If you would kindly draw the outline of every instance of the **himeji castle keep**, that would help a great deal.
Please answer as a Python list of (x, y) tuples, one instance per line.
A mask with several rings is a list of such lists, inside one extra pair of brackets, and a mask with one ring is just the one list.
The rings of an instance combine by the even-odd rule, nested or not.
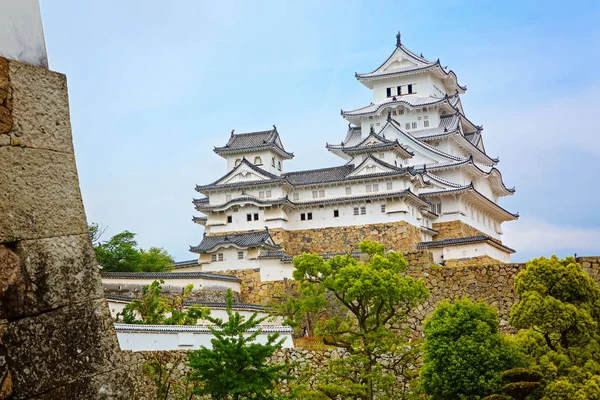
[(284, 146), (285, 137), (274, 127), (260, 132), (240, 133), (232, 131), (225, 144), (214, 148), (214, 152), (226, 160), (226, 173), (215, 182), (197, 186), (196, 191), (203, 196), (193, 201), (198, 214), (192, 221), (205, 227), (204, 238), (189, 250), (199, 255), (199, 264), (191, 268), (202, 272), (252, 268), (260, 268), (263, 280), (275, 280), (291, 276), (291, 259), (304, 251), (327, 255), (356, 252), (356, 244), (364, 239), (373, 239), (396, 251), (426, 249), (432, 251), (435, 262), (441, 264), (466, 260), (509, 262), (513, 250), (502, 243), (502, 223), (518, 219), (518, 215), (503, 208), (499, 203), (501, 197), (512, 195), (516, 190), (506, 187), (497, 166), (500, 160), (487, 154), (483, 139), (483, 128), (467, 118), (459, 97), (468, 89), (460, 84), (456, 74), (436, 61), (431, 61), (405, 47), (398, 33), (393, 53), (379, 66), (371, 72), (355, 74), (356, 79), (374, 93), (370, 104), (355, 110), (342, 110), (341, 115), (349, 124), (344, 140), (326, 144), (327, 150), (340, 157), (340, 165), (329, 168), (287, 172), (285, 163), (295, 155)]

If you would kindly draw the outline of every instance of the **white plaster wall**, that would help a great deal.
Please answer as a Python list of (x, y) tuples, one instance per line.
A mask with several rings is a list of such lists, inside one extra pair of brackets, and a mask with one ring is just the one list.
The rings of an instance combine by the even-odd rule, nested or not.
[(486, 255), (499, 261), (507, 263), (510, 262), (510, 254), (487, 243), (477, 243), (475, 244), (468, 244), (457, 246), (446, 247), (442, 249), (439, 248), (435, 249), (431, 249), (435, 262), (439, 264), (444, 260), (450, 260), (482, 256)]
[(278, 281), (286, 279), (293, 279), (292, 275), (295, 268), (292, 263), (283, 263), (278, 259), (261, 259), (260, 262), (260, 278), (262, 282), (271, 281)]
[[(392, 99), (387, 97), (387, 88), (390, 87), (404, 86), (410, 84), (416, 84), (416, 95), (420, 97), (426, 97), (433, 93), (433, 88), (426, 72), (424, 73), (416, 74), (400, 77), (395, 77), (374, 81), (373, 82), (373, 102), (376, 104), (381, 104)], [(401, 99), (403, 96), (396, 97)], [(392, 93), (396, 93), (393, 90)]]
[(38, 0), (0, 0), (0, 56), (42, 67), (48, 67), (46, 48), (39, 4)]
[[(221, 248), (208, 254), (223, 254), (223, 261), (211, 261), (208, 263), (202, 265), (202, 272), (211, 272), (231, 270), (255, 268), (259, 268), (259, 260), (255, 258), (248, 258), (248, 249), (240, 249), (233, 247), (226, 248)], [(243, 259), (238, 259), (238, 251), (243, 252)]]
[[(126, 332), (118, 331), (117, 336), (121, 350), (142, 351), (177, 350), (196, 350), (203, 346), (207, 348), (212, 348), (211, 340), (214, 336), (209, 333), (191, 333), (187, 332), (183, 333), (159, 332)], [(293, 342), (291, 333), (282, 333), (280, 338), (285, 338), (283, 345), (284, 348), (293, 348)], [(256, 343), (266, 344), (270, 333), (262, 333), (256, 339)]]
[[(285, 160), (275, 152), (268, 150), (252, 152), (235, 155), (226, 155), (227, 167), (227, 172), (235, 168), (235, 161), (244, 157), (251, 163), (254, 164), (255, 157), (261, 157), (262, 165), (256, 165), (260, 168), (266, 171), (276, 175), (280, 175), (285, 167)], [(282, 161), (282, 170), (278, 170), (278, 161)], [(275, 166), (272, 166), (272, 157), (276, 158), (275, 159)]]
[[(112, 317), (116, 318), (117, 314), (122, 312), (127, 302), (118, 301), (107, 299), (107, 301)], [(282, 325), (283, 321), (282, 317), (272, 317), (266, 312), (258, 311), (257, 318), (270, 317), (262, 323), (264, 325)], [(211, 307), (211, 317), (223, 319), (221, 320), (225, 321), (229, 320), (225, 308), (219, 308)], [(234, 308), (233, 311), (238, 313), (247, 319), (251, 317), (255, 311), (244, 309), (238, 309)], [(206, 320), (199, 320), (197, 325), (210, 325), (210, 322)], [(190, 307), (184, 307), (185, 311)]]
[[(193, 284), (193, 291), (202, 290), (226, 290), (230, 288), (235, 292), (240, 293), (240, 282), (220, 280), (213, 280), (202, 278), (171, 279), (167, 278), (161, 278), (165, 283), (161, 285), (165, 288), (183, 288), (189, 284)], [(142, 286), (149, 285), (159, 278), (130, 279), (124, 278), (109, 278), (103, 277), (102, 281), (104, 285), (113, 285), (118, 286), (137, 285)]]

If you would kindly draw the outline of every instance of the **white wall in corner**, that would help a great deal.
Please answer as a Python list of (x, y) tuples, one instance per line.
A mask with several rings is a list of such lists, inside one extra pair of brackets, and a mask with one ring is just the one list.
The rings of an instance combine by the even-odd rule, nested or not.
[[(39, 2), (38, 0), (0, 0), (0, 56), (42, 67), (48, 67), (47, 56), (42, 23)], [(53, 6), (50, 1), (48, 6)]]

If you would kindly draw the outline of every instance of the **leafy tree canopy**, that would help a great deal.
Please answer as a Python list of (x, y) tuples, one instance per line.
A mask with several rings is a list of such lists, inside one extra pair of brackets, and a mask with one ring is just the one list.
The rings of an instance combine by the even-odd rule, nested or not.
[(148, 250), (140, 249), (135, 238), (136, 234), (128, 231), (124, 231), (115, 235), (108, 240), (100, 243), (98, 241), (105, 229), (97, 224), (92, 223), (88, 228), (98, 263), (103, 267), (103, 271), (108, 272), (156, 272), (169, 271), (173, 269), (173, 259), (163, 248), (152, 247)]
[(432, 400), (448, 400), (452, 399), (475, 400), (500, 391), (502, 371), (520, 365), (521, 361), (516, 351), (498, 331), (499, 324), (496, 309), (483, 303), (474, 303), (466, 297), (453, 303), (447, 300), (440, 302), (431, 316), (425, 323), (424, 363), (421, 372), (423, 390)]
[[(298, 392), (298, 398), (359, 399), (393, 399), (406, 398), (416, 356), (413, 346), (407, 345), (407, 332), (400, 328), (410, 310), (425, 301), (430, 294), (424, 282), (402, 275), (408, 265), (402, 254), (391, 251), (386, 254), (383, 246), (376, 242), (364, 241), (359, 244), (360, 250), (369, 256), (367, 261), (362, 262), (348, 255), (332, 257), (326, 261), (320, 256), (313, 254), (304, 254), (294, 259), (295, 270), (292, 276), (305, 288), (314, 288), (302, 291), (305, 301), (309, 302), (306, 296), (312, 294), (320, 297), (327, 294), (345, 311), (337, 315), (319, 320), (316, 332), (323, 337), (324, 343), (345, 349), (350, 356), (329, 362), (329, 371), (316, 379), (321, 382), (311, 388), (318, 390), (317, 394), (308, 389)], [(387, 357), (386, 365), (381, 364), (383, 357)]]

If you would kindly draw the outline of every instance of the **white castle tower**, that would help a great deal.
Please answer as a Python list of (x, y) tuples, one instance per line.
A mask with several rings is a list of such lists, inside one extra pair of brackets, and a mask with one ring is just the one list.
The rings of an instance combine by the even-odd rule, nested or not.
[(505, 186), (497, 166), (499, 160), (488, 155), (483, 144), (482, 127), (474, 124), (466, 117), (460, 98), (467, 88), (460, 85), (454, 72), (407, 49), (398, 33), (394, 52), (373, 72), (356, 74), (356, 79), (373, 91), (373, 101), (365, 107), (340, 113), (350, 123), (345, 139), (337, 144), (326, 144), (327, 149), (345, 160), (342, 166), (307, 171), (285, 172), (283, 162), (293, 157), (284, 147), (277, 129), (239, 134), (232, 132), (227, 144), (213, 150), (227, 160), (227, 173), (214, 183), (195, 188), (206, 197), (194, 200), (195, 208), (205, 216), (193, 218), (195, 222), (205, 226), (205, 238), (190, 250), (200, 254), (199, 261), (203, 270), (212, 270), (263, 267), (267, 262), (275, 268), (273, 260), (283, 263), (304, 251), (328, 254), (354, 251), (355, 244), (364, 239), (379, 240), (389, 249), (400, 250), (430, 249), (436, 262), (509, 261), (512, 250), (501, 243), (502, 223), (517, 219), (518, 215), (507, 211), (498, 204), (500, 197), (514, 194), (514, 190)]

